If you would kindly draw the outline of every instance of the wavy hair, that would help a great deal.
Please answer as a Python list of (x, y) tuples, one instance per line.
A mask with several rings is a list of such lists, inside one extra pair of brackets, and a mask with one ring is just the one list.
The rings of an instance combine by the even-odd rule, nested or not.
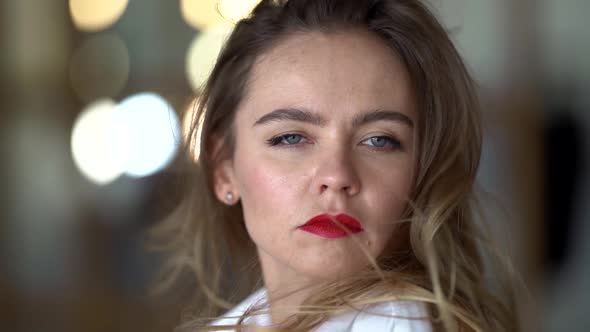
[[(397, 54), (409, 73), (418, 110), (417, 133), (418, 150), (415, 185), (397, 234), (405, 238), (406, 247), (401, 251), (382, 253), (367, 270), (348, 278), (332, 281), (305, 301), (279, 329), (286, 331), (310, 331), (334, 315), (366, 304), (405, 299), (426, 302), (434, 329), (440, 331), (517, 331), (518, 324), (511, 278), (506, 269), (489, 269), (496, 265), (484, 264), (483, 257), (493, 257), (486, 236), (478, 226), (475, 180), (480, 158), (482, 137), (476, 86), (447, 33), (426, 5), (417, 0), (262, 0), (248, 17), (238, 22), (226, 43), (206, 84), (200, 92), (186, 146), (188, 155), (193, 155), (197, 143), (200, 149), (199, 162), (188, 165), (184, 200), (170, 217), (151, 230), (152, 245), (169, 253), (162, 286), (171, 285), (187, 270), (197, 285), (195, 304), (199, 309), (199, 318), (189, 320), (183, 329), (216, 330), (202, 317), (215, 317), (261, 286), (261, 272), (255, 247), (245, 228), (240, 204), (229, 207), (217, 200), (213, 190), (213, 169), (220, 158), (230, 156), (234, 148), (232, 125), (240, 102), (247, 93), (249, 78), (256, 60), (287, 37), (297, 33), (317, 32), (331, 34), (361, 29), (376, 35)], [(254, 310), (244, 314), (240, 321), (259, 312)], [(218, 151), (212, 147), (220, 140), (224, 147)], [(488, 282), (489, 273), (494, 273), (495, 285)]]

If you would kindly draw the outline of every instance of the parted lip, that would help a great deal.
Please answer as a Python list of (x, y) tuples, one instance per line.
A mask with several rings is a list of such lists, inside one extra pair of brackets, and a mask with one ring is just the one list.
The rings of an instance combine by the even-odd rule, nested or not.
[(357, 219), (346, 213), (341, 213), (336, 215), (322, 214), (315, 216), (310, 219), (304, 224), (298, 227), (298, 228), (309, 232), (327, 237), (342, 237), (348, 235), (346, 231), (342, 229), (342, 227), (346, 228), (350, 233), (355, 234), (363, 231), (364, 230), (361, 224)]

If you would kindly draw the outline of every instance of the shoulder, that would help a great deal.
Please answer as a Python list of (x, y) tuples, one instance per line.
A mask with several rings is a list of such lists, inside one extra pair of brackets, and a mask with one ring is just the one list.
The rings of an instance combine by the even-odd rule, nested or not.
[(427, 308), (423, 303), (411, 301), (393, 301), (369, 306), (360, 311), (351, 312), (337, 316), (331, 319), (317, 328), (314, 332), (343, 331), (359, 332), (364, 331), (380, 331), (403, 332), (432, 332), (432, 326), (430, 322)]

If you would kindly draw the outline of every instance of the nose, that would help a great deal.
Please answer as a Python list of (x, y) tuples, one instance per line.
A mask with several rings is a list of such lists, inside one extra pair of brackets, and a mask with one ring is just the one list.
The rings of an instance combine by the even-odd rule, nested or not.
[(358, 171), (351, 157), (342, 151), (331, 153), (324, 153), (319, 161), (314, 178), (313, 190), (318, 194), (324, 195), (330, 193), (338, 194), (348, 196), (356, 195), (360, 190), (361, 185)]

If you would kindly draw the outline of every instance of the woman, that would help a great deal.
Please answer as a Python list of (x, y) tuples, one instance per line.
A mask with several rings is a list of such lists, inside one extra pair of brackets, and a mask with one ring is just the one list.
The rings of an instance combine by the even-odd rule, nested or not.
[(242, 327), (267, 326), (286, 331), (517, 331), (512, 294), (499, 294), (486, 281), (480, 252), (482, 239), (475, 228), (473, 187), (480, 156), (481, 138), (474, 85), (462, 61), (443, 28), (423, 4), (415, 0), (263, 0), (248, 18), (238, 22), (201, 94), (189, 141), (201, 143), (198, 165), (192, 165), (193, 179), (187, 182), (189, 194), (176, 215), (153, 232), (171, 252), (172, 280), (186, 267), (190, 267), (199, 287), (201, 316), (213, 318), (238, 302), (242, 303), (213, 322), (200, 319), (187, 323), (186, 330), (238, 330)]

